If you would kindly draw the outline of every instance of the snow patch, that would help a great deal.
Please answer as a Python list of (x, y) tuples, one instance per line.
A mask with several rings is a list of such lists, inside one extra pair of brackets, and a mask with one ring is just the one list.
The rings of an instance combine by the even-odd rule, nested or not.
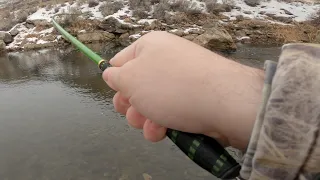
[[(272, 0), (269, 2), (261, 2), (261, 4), (255, 7), (248, 6), (243, 0), (234, 0), (234, 1), (236, 5), (237, 6), (241, 8), (240, 10), (234, 8), (231, 12), (227, 12), (221, 13), (227, 16), (232, 20), (235, 20), (237, 15), (243, 15), (244, 17), (260, 19), (265, 19), (267, 16), (259, 13), (263, 10), (266, 14), (273, 14), (276, 16), (291, 17), (296, 21), (305, 21), (309, 19), (313, 14), (317, 12), (320, 7), (319, 3), (318, 5), (307, 3), (295, 2), (287, 3), (282, 1)], [(288, 11), (294, 15), (292, 15), (286, 14), (284, 10), (283, 9), (287, 10)], [(250, 10), (251, 14), (247, 14), (243, 13)]]
[(140, 32), (139, 34), (134, 34), (129, 36), (129, 38), (132, 38), (137, 39), (141, 37), (141, 36)]
[(242, 37), (236, 39), (240, 41), (246, 39), (250, 39), (250, 37), (246, 36)]
[(187, 34), (192, 30), (200, 30), (200, 28), (188, 28), (184, 30), (184, 33)]
[(142, 19), (137, 22), (139, 24), (143, 24), (147, 23), (150, 24), (157, 20), (158, 19)]
[(41, 39), (39, 40), (38, 40), (36, 44), (44, 44), (51, 43), (49, 41), (45, 41)]

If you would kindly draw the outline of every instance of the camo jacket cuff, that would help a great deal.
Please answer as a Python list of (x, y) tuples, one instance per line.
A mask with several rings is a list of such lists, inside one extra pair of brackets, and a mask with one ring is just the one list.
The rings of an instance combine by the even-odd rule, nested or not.
[(269, 60), (265, 62), (265, 78), (263, 92), (263, 100), (253, 128), (252, 135), (247, 150), (244, 155), (240, 175), (241, 179), (252, 180), (276, 179), (287, 180), (313, 180), (320, 179), (320, 139), (319, 135), (320, 121), (320, 45), (297, 43), (284, 45), (277, 63)]

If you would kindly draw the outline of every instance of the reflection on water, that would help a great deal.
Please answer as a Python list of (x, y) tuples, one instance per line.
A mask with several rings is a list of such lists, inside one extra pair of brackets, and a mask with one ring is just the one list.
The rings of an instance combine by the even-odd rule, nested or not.
[[(96, 65), (79, 52), (66, 49), (64, 50), (46, 50), (8, 54), (0, 58), (0, 179), (7, 180), (100, 180), (104, 179), (127, 180), (143, 179), (142, 173), (150, 174), (155, 179), (175, 180), (180, 179), (207, 180), (215, 178), (190, 161), (168, 140), (155, 144), (145, 141), (140, 131), (130, 128), (127, 124), (124, 117), (114, 112), (112, 104), (112, 97), (115, 93), (102, 80), (100, 71)], [(264, 49), (260, 48), (244, 48), (229, 56), (260, 68), (266, 58), (275, 60), (279, 52), (279, 48)], [(98, 45), (91, 47), (102, 53), (102, 57), (109, 59), (120, 49), (110, 50)], [(251, 58), (258, 59), (256, 61), (247, 60)]]
[(238, 45), (238, 49), (239, 48), (237, 52), (233, 54), (227, 55), (227, 57), (234, 59), (234, 60), (246, 65), (255, 67), (259, 68), (263, 68), (264, 62), (265, 60), (269, 60), (278, 61), (279, 56), (281, 52), (281, 47), (271, 47), (252, 45)]
[[(100, 180), (104, 179), (138, 180), (143, 179), (143, 173), (147, 173), (155, 179), (197, 179), (214, 179), (211, 175), (200, 168), (184, 156), (169, 140), (154, 144), (144, 140), (141, 132), (129, 127), (124, 118), (115, 112), (112, 105), (112, 97), (115, 93), (102, 80), (100, 71), (95, 64), (77, 51), (63, 50), (43, 50), (30, 52), (8, 54), (0, 58), (0, 180)], [(109, 51), (96, 47), (105, 59), (109, 59), (119, 50)]]

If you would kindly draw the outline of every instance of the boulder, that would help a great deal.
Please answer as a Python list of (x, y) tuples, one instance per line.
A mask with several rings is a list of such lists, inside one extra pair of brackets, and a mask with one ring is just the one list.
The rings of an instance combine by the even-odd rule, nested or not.
[(51, 27), (52, 27), (52, 24), (48, 21), (44, 19), (31, 19), (33, 20), (27, 19), (26, 22), (28, 26), (28, 23), (30, 27), (38, 26)]
[(213, 28), (206, 29), (204, 33), (203, 34), (196, 37), (193, 41), (193, 42), (202, 46), (210, 50), (215, 51), (223, 51), (221, 52), (228, 51), (234, 51), (237, 49), (236, 45), (231, 36), (225, 29), (221, 28), (217, 29), (219, 28), (211, 27)]
[(2, 52), (6, 50), (6, 45), (4, 41), (2, 40), (0, 40), (0, 52)]
[(97, 42), (103, 42), (110, 41), (114, 39), (115, 39), (115, 35), (114, 34), (102, 31), (100, 33), (100, 31), (98, 32), (82, 33), (77, 35), (78, 40), (82, 42), (88, 43)]
[(245, 3), (250, 6), (254, 7), (260, 4), (260, 0), (244, 0)]
[(12, 28), (9, 32), (11, 35), (12, 36), (16, 36), (18, 33), (19, 35), (18, 26), (16, 26)]
[(2, 40), (7, 44), (11, 43), (13, 40), (12, 36), (10, 35), (12, 34), (7, 33), (9, 32), (0, 31), (0, 40)]
[(279, 9), (282, 10), (286, 13), (284, 14), (290, 15), (294, 15), (294, 14), (287, 10), (283, 8)]
[(28, 50), (41, 49), (45, 48), (54, 47), (56, 43), (52, 42), (48, 42), (40, 44), (30, 43), (26, 44), (23, 46), (24, 50)]
[(119, 37), (119, 41), (120, 45), (124, 46), (125, 47), (130, 45), (131, 43), (130, 38), (130, 34), (129, 33), (125, 33), (123, 34)]
[(122, 22), (116, 18), (114, 17), (108, 17), (99, 24), (99, 27), (104, 30), (110, 33), (122, 33), (120, 34), (126, 33), (140, 26), (134, 26), (133, 24)]

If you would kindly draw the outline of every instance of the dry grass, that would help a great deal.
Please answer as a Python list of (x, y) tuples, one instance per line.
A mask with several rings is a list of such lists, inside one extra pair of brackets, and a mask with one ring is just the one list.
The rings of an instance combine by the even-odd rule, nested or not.
[(142, 9), (140, 10), (149, 11), (151, 10), (151, 4), (150, 0), (129, 0), (129, 6), (131, 10)]
[(38, 34), (28, 34), (24, 37), (29, 38), (39, 38), (41, 36)]
[(139, 8), (134, 10), (133, 11), (133, 16), (139, 18), (140, 19), (144, 19), (148, 17), (150, 15), (143, 9)]
[(311, 21), (311, 25), (312, 24), (319, 27), (320, 25), (320, 9), (313, 15), (312, 16), (310, 23)]
[(163, 20), (165, 18), (166, 12), (171, 10), (171, 8), (169, 4), (165, 1), (161, 1), (161, 2), (155, 5), (154, 8), (153, 17), (157, 19)]
[(205, 1), (205, 2), (207, 10), (207, 12), (217, 15), (221, 12), (230, 12), (235, 4), (236, 3), (232, 0), (225, 0), (221, 1), (223, 2), (222, 4), (218, 4), (217, 1), (218, 0), (209, 0)]
[(107, 16), (115, 13), (119, 10), (123, 8), (124, 6), (122, 2), (118, 1), (110, 2), (112, 1), (107, 1), (105, 2), (101, 5), (99, 9), (101, 12), (103, 16)]

